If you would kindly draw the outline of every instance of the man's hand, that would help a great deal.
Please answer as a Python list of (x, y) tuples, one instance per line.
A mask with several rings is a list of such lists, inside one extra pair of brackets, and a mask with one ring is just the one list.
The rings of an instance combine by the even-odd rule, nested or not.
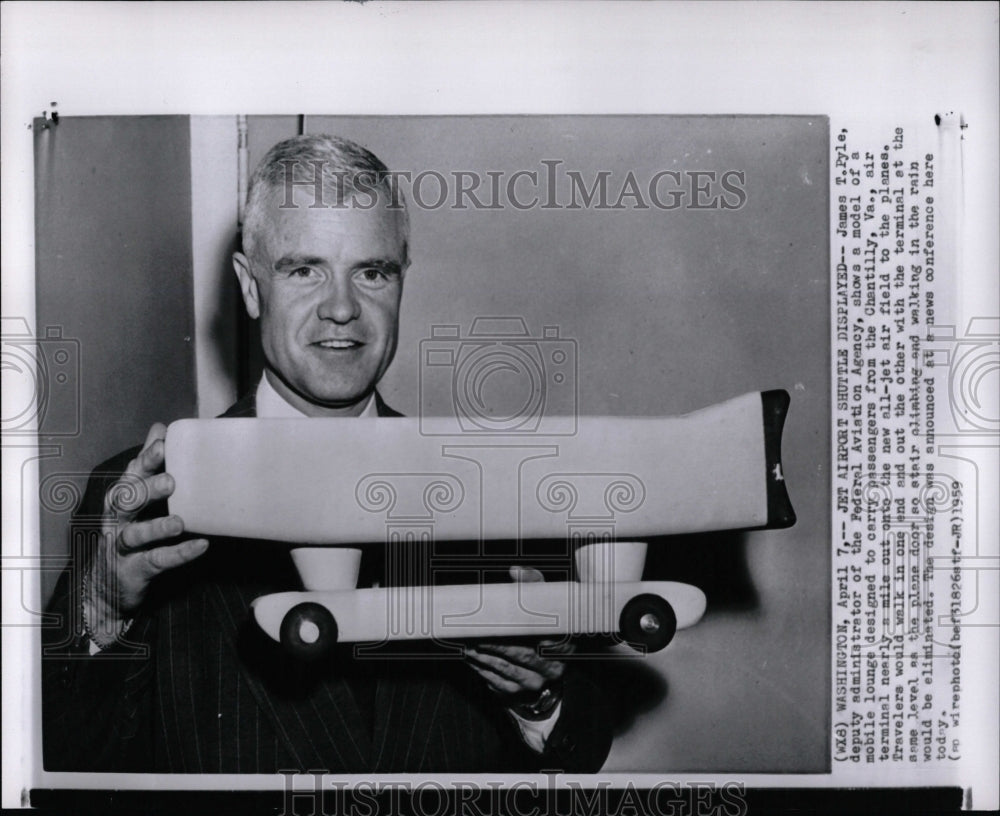
[[(540, 656), (539, 652), (565, 654), (570, 654), (574, 648), (572, 642), (545, 639), (538, 642), (537, 646), (523, 645), (494, 642), (483, 642), (466, 648), (466, 654), (471, 666), (502, 699), (511, 707), (536, 702), (544, 689), (557, 685), (565, 672), (565, 663), (561, 660)], [(545, 580), (538, 570), (511, 566), (510, 573), (513, 580), (531, 582)]]
[(176, 514), (138, 522), (134, 519), (150, 504), (167, 498), (174, 491), (174, 480), (163, 470), (166, 427), (158, 422), (151, 427), (142, 450), (129, 464), (121, 478), (107, 491), (104, 500), (101, 541), (85, 578), (84, 612), (91, 636), (97, 645), (103, 647), (112, 643), (143, 601), (151, 581), (162, 572), (186, 564), (203, 554), (209, 545), (206, 539), (198, 539), (176, 542), (177, 537), (183, 533), (183, 522)]

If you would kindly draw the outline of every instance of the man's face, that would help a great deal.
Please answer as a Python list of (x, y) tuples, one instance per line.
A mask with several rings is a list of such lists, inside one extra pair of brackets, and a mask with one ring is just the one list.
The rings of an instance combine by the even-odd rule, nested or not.
[(260, 319), (262, 345), (272, 385), (292, 404), (309, 415), (357, 414), (389, 365), (396, 350), (399, 307), (406, 261), (406, 246), (399, 213), (379, 205), (367, 210), (349, 206), (341, 208), (311, 208), (312, 196), (297, 190), (295, 208), (278, 209), (276, 195), (271, 197), (273, 215), (266, 230), (257, 236), (252, 259), (236, 253), (233, 260), (249, 316)]

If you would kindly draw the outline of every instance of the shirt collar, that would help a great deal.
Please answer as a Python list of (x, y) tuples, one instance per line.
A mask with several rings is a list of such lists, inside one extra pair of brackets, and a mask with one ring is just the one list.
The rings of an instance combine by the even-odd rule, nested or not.
[[(258, 418), (302, 418), (308, 416), (290, 403), (274, 389), (266, 376), (262, 375), (256, 391), (256, 414)], [(376, 401), (372, 393), (359, 418), (373, 418), (378, 416)]]

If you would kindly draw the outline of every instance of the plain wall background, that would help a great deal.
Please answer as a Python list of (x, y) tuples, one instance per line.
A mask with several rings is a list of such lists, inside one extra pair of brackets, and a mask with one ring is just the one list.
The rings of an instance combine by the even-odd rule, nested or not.
[[(66, 117), (50, 128), (35, 119), (36, 245), (36, 317), (40, 336), (50, 326), (61, 331), (74, 357), (63, 369), (70, 377), (63, 386), (53, 379), (46, 386), (51, 401), (40, 423), (41, 456), (39, 464), (42, 554), (52, 557), (68, 553), (68, 519), (92, 469), (117, 452), (143, 442), (150, 424), (193, 415), (197, 409), (192, 298), (191, 194), (189, 116), (136, 117)], [(43, 598), (49, 598), (59, 574), (55, 569), (42, 574)], [(76, 420), (75, 433), (65, 434), (71, 416)], [(51, 358), (52, 343), (42, 354)]]
[[(542, 160), (562, 160), (561, 170), (579, 170), (589, 182), (597, 171), (608, 171), (615, 195), (629, 170), (644, 184), (658, 170), (745, 171), (747, 202), (740, 210), (425, 210), (411, 206), (413, 264), (405, 283), (399, 351), (380, 389), (390, 404), (407, 414), (418, 413), (419, 344), (437, 323), (468, 327), (476, 316), (521, 316), (535, 335), (554, 324), (578, 347), (578, 410), (584, 414), (671, 416), (749, 391), (783, 387), (793, 395), (784, 442), (784, 470), (799, 522), (790, 530), (659, 540), (652, 543), (646, 577), (685, 579), (706, 589), (708, 616), (663, 653), (615, 665), (618, 684), (608, 693), (629, 703), (606, 770), (818, 771), (828, 768), (829, 676), (829, 356), (827, 224), (828, 124), (823, 117), (307, 117), (305, 130), (334, 132), (361, 142), (397, 171), (543, 171)], [(84, 379), (98, 386), (107, 377), (126, 390), (111, 401), (95, 390), (75, 451), (85, 470), (122, 447), (140, 442), (150, 421), (198, 413), (188, 396), (196, 379), (186, 338), (194, 321), (190, 277), (192, 251), (197, 274), (223, 282), (216, 306), (202, 277), (194, 285), (200, 314), (213, 315), (211, 334), (222, 338), (239, 326), (235, 278), (219, 255), (229, 236), (192, 236), (191, 215), (207, 206), (187, 175), (200, 172), (190, 153), (187, 119), (121, 142), (128, 119), (105, 119), (105, 137), (79, 143), (79, 174), (90, 171), (88, 150), (109, 156), (110, 144), (132, 158), (119, 185), (86, 185), (86, 198), (68, 207), (40, 196), (39, 225), (62, 229), (90, 248), (69, 268), (40, 226), (39, 261), (39, 325), (58, 323), (85, 342)], [(299, 131), (298, 116), (249, 118), (251, 168), (274, 142)], [(93, 281), (108, 280), (106, 254), (124, 253), (124, 272), (97, 293), (87, 294)], [(239, 378), (236, 370), (211, 394), (213, 402)], [(63, 540), (43, 539), (48, 553), (66, 552)], [(198, 149), (223, 166), (225, 150)], [(231, 354), (223, 348), (212, 358), (223, 369)], [(203, 128), (226, 140), (226, 126)], [(164, 291), (179, 309), (163, 311)], [(64, 215), (46, 222), (45, 205)], [(197, 343), (216, 342), (201, 329)]]

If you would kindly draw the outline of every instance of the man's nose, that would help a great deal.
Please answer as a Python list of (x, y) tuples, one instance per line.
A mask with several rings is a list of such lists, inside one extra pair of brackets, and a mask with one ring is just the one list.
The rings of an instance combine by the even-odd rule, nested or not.
[(320, 319), (329, 320), (339, 323), (345, 323), (357, 318), (360, 314), (360, 303), (352, 282), (348, 276), (334, 275), (324, 289), (322, 298), (319, 303), (317, 312)]

